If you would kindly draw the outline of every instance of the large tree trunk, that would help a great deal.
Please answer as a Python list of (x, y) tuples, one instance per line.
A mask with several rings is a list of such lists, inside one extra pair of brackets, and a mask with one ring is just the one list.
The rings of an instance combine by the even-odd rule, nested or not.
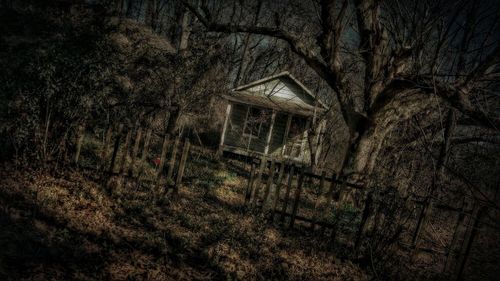
[(350, 143), (349, 144), (346, 157), (341, 169), (343, 177), (362, 185), (368, 185), (367, 181), (374, 170), (376, 166), (379, 153), (383, 147), (384, 141), (389, 132), (399, 124), (412, 117), (418, 113), (433, 106), (432, 102), (428, 99), (423, 99), (423, 95), (415, 90), (398, 93), (398, 98), (394, 100), (368, 117), (368, 120), (361, 119), (356, 125), (356, 131), (351, 133)]

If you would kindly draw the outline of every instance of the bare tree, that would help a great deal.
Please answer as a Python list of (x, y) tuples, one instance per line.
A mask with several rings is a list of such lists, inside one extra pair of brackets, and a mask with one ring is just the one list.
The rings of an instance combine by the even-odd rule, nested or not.
[[(498, 29), (497, 15), (493, 13), (485, 15), (491, 24), (489, 37), (481, 34), (489, 31), (478, 27), (473, 30), (475, 43), (465, 52), (469, 58), (474, 55), (475, 62), (466, 73), (454, 79), (444, 78), (452, 67), (448, 62), (451, 50), (457, 37), (461, 37), (465, 32), (459, 22), (467, 2), (427, 1), (411, 2), (366, 0), (348, 1), (325, 1), (309, 2), (319, 8), (319, 19), (315, 21), (318, 36), (314, 38), (308, 37), (286, 22), (280, 15), (281, 10), (274, 11), (274, 24), (263, 25), (223, 22), (214, 16), (207, 5), (196, 6), (188, 1), (183, 2), (205, 27), (211, 31), (230, 33), (237, 32), (258, 34), (278, 38), (288, 43), (291, 50), (299, 56), (322, 78), (326, 81), (336, 95), (343, 118), (350, 131), (349, 144), (343, 167), (344, 175), (348, 175), (354, 180), (364, 183), (373, 170), (381, 144), (386, 134), (400, 122), (430, 106), (429, 101), (434, 94), (447, 104), (473, 120), (477, 125), (496, 130), (500, 125), (500, 118), (493, 113), (485, 111), (475, 100), (474, 94), (483, 86), (486, 79), (496, 79), (498, 72), (497, 64), (500, 54), (500, 48), (496, 39), (491, 34)], [(363, 70), (358, 77), (347, 72), (348, 67), (345, 63), (343, 48), (350, 47), (349, 41), (357, 41), (357, 49), (350, 53), (359, 59), (359, 67)], [(305, 12), (292, 15), (304, 25), (310, 20)], [(361, 95), (357, 95), (354, 85), (361, 80)], [(358, 96), (360, 100), (349, 100)], [(290, 4), (300, 5), (291, 0)], [(480, 54), (473, 49), (481, 49)]]

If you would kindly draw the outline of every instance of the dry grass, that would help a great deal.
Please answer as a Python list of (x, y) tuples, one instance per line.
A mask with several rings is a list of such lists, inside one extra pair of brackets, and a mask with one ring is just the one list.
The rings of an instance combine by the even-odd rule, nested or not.
[(267, 223), (262, 216), (252, 214), (243, 207), (244, 179), (229, 171), (223, 166), (201, 162), (190, 166), (179, 199), (174, 201), (153, 194), (152, 188), (132, 181), (119, 184), (114, 179), (107, 188), (92, 179), (92, 175), (73, 171), (55, 175), (24, 170), (19, 172), (4, 166), (1, 171), (0, 204), (0, 279), (17, 280), (213, 280), (367, 280), (365, 273), (355, 265), (338, 260), (328, 249), (327, 243), (316, 237), (294, 231), (287, 231)]

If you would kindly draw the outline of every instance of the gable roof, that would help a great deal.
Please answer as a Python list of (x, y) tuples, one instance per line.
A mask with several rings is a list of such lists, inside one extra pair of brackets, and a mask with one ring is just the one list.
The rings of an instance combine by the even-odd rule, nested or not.
[(254, 86), (265, 83), (269, 81), (284, 77), (288, 78), (295, 84), (305, 93), (309, 96), (325, 109), (329, 108), (320, 100), (304, 85), (297, 79), (291, 74), (287, 71), (283, 71), (283, 72), (254, 81), (244, 85), (239, 86), (233, 89), (232, 91), (240, 91), (245, 90)]
[[(271, 76), (243, 85), (232, 90), (230, 94), (223, 96), (227, 99), (236, 102), (267, 108), (273, 109), (306, 116), (311, 116), (318, 112), (325, 111), (327, 108), (321, 101), (314, 96), (312, 92), (308, 89), (299, 81), (288, 72), (286, 71), (275, 75)], [(277, 91), (273, 88), (270, 93), (262, 90), (257, 90), (259, 86), (278, 79), (282, 82), (283, 86), (293, 93), (296, 97), (291, 98), (280, 96)], [(300, 95), (306, 98), (307, 101), (300, 99)], [(312, 102), (317, 102), (317, 105), (309, 104)], [(299, 89), (300, 93), (297, 92)]]

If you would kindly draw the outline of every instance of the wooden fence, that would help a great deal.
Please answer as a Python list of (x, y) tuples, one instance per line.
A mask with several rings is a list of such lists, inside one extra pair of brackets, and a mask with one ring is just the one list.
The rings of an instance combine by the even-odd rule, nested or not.
[[(311, 172), (308, 167), (274, 159), (262, 159), (254, 158), (252, 162), (245, 194), (245, 204), (255, 210), (270, 213), (271, 219), (285, 224), (288, 228), (292, 228), (298, 223), (313, 231), (319, 229), (323, 234), (328, 228), (334, 240), (341, 226), (329, 217), (332, 212), (335, 200), (344, 192), (357, 192), (363, 199), (358, 214), (359, 222), (356, 226), (354, 241), (355, 250), (359, 249), (366, 234), (366, 226), (369, 218), (378, 215), (376, 206), (381, 204), (381, 198), (375, 199), (374, 194), (377, 188), (368, 188), (340, 180), (335, 174), (327, 175), (325, 171), (319, 175)], [(77, 167), (90, 169), (107, 178), (117, 176), (152, 183), (164, 190), (163, 186), (172, 189), (173, 195), (177, 194), (183, 179), (185, 168), (190, 151), (190, 143), (188, 139), (183, 140), (179, 137), (155, 134), (152, 128), (138, 126), (128, 127), (122, 124), (102, 130), (99, 137), (87, 136), (98, 141), (96, 154), (98, 159), (91, 165), (82, 165), (82, 147), (87, 130), (83, 125), (78, 128), (75, 140), (75, 154), (72, 160)], [(415, 253), (421, 251), (444, 255), (445, 261), (442, 268), (456, 281), (461, 278), (470, 255), (471, 249), (480, 229), (488, 225), (482, 220), (488, 213), (487, 207), (477, 202), (468, 207), (464, 205), (460, 207), (451, 206), (441, 203), (435, 198), (426, 198), (422, 200), (410, 200), (408, 209), (417, 210), (417, 222), (410, 231), (410, 242), (398, 245)], [(451, 241), (442, 249), (429, 248), (422, 245), (422, 231), (430, 214), (445, 211), (454, 213), (458, 215), (454, 222)]]
[[(154, 134), (153, 129), (141, 126), (129, 127), (120, 124), (116, 126), (111, 126), (101, 133), (101, 137), (87, 134), (85, 128), (81, 126), (76, 137), (76, 147), (73, 161), (77, 168), (96, 171), (101, 177), (108, 178), (117, 176), (155, 184), (161, 191), (165, 187), (173, 189), (173, 194), (178, 194), (178, 189), (182, 182), (186, 164), (190, 150), (190, 143), (188, 139), (182, 141), (180, 136), (174, 137), (167, 134), (162, 136)], [(82, 163), (82, 148), (85, 137), (89, 140), (99, 142), (94, 153), (98, 158), (92, 163)]]
[[(312, 231), (319, 228), (323, 234), (325, 229), (331, 229), (331, 235), (334, 240), (340, 227), (336, 222), (329, 221), (327, 212), (333, 212), (331, 208), (335, 200), (343, 191), (358, 191), (364, 199), (359, 209), (360, 221), (355, 232), (354, 243), (354, 248), (357, 252), (366, 234), (367, 223), (370, 217), (378, 216), (377, 206), (383, 198), (374, 199), (374, 194), (377, 188), (367, 188), (339, 180), (334, 173), (329, 177), (324, 171), (319, 175), (310, 172), (308, 167), (295, 165), (285, 161), (278, 164), (276, 159), (263, 159), (253, 158), (246, 188), (245, 197), (245, 205), (255, 210), (270, 213), (270, 220), (284, 223), (288, 217), (287, 228), (291, 228), (299, 221)], [(410, 251), (412, 255), (420, 251), (444, 255), (445, 261), (442, 267), (442, 271), (448, 274), (452, 280), (460, 280), (471, 251), (472, 244), (481, 226), (481, 220), (487, 212), (486, 207), (476, 203), (472, 208), (448, 206), (430, 197), (428, 200), (410, 200), (405, 207), (411, 210), (420, 209), (413, 230), (410, 229), (411, 237), (411, 243), (398, 243), (402, 248)], [(443, 249), (437, 250), (423, 246), (420, 242), (425, 221), (420, 216), (430, 216), (430, 212), (443, 212), (445, 211), (457, 213), (458, 217), (452, 226), (453, 232), (451, 241)], [(306, 191), (304, 187), (305, 183), (309, 183), (309, 189), (315, 184), (317, 192), (313, 198), (311, 207), (300, 216), (300, 205)]]
[[(276, 159), (267, 160), (263, 159), (258, 163), (252, 162), (250, 174), (247, 185), (245, 195), (245, 204), (251, 207), (266, 212), (270, 212), (273, 220), (277, 218), (282, 222), (289, 218), (287, 227), (292, 228), (297, 221), (306, 222), (312, 231), (318, 226), (335, 230), (336, 226), (324, 218), (324, 211), (330, 208), (335, 197), (338, 197), (341, 191), (349, 189), (362, 190), (361, 186), (341, 181), (337, 179), (335, 173), (328, 177), (325, 171), (318, 175), (310, 172), (308, 167), (298, 165), (285, 161), (278, 164)], [(307, 185), (310, 186), (316, 182), (318, 184), (316, 194), (308, 194), (308, 202), (313, 204), (308, 213), (309, 217), (299, 214), (301, 202), (306, 191), (303, 186)], [(311, 197), (316, 197), (311, 200)]]

